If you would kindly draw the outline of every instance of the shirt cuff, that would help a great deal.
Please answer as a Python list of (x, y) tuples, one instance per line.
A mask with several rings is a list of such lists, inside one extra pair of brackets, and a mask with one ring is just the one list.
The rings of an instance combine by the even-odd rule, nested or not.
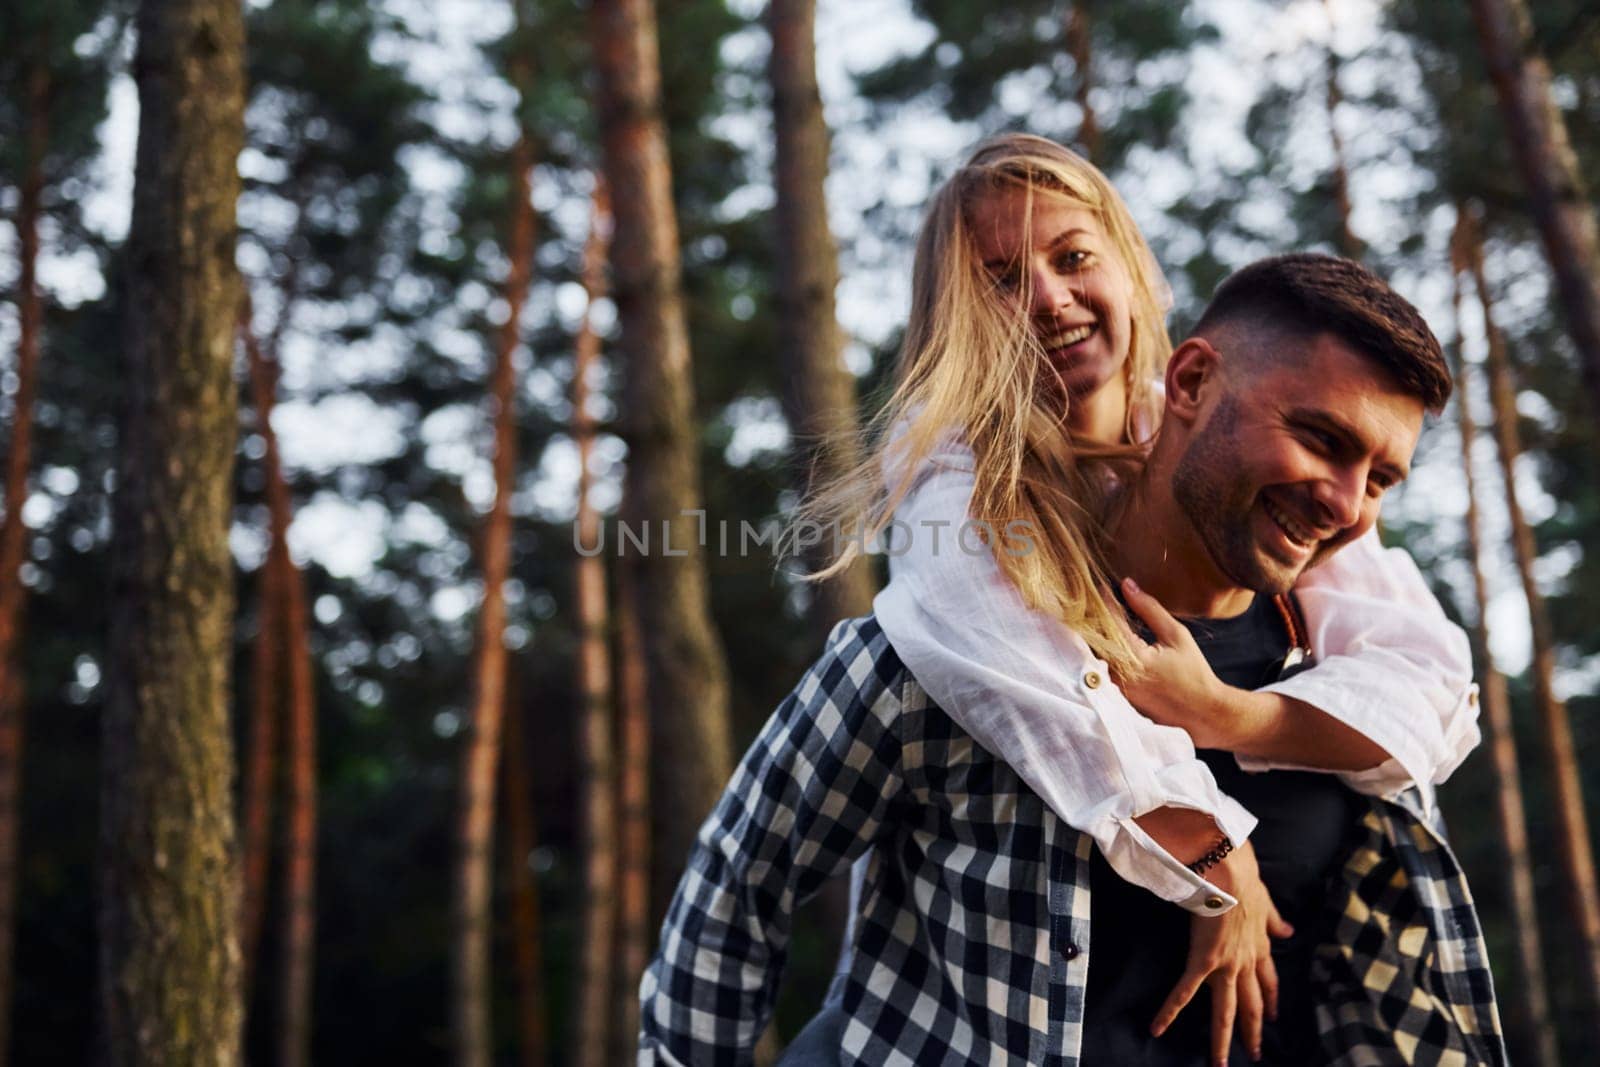
[[(1235, 897), (1191, 870), (1165, 849), (1134, 820), (1142, 811), (1123, 816), (1106, 818), (1089, 831), (1111, 868), (1126, 881), (1144, 887), (1157, 896), (1198, 915), (1215, 916), (1230, 910), (1237, 902)], [(1220, 793), (1213, 818), (1235, 848), (1242, 845), (1256, 826), (1258, 820), (1237, 801)], [(1174, 797), (1159, 806), (1191, 807)]]

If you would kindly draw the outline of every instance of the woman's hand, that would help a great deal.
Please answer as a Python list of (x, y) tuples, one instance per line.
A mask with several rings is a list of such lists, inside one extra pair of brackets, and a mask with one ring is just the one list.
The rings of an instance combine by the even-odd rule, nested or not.
[(1197, 748), (1238, 750), (1240, 741), (1260, 728), (1251, 721), (1248, 701), (1234, 699), (1238, 691), (1219, 680), (1187, 628), (1128, 577), (1122, 583), (1123, 596), (1131, 609), (1144, 621), (1155, 638), (1155, 644), (1142, 644), (1140, 656), (1143, 672), (1137, 677), (1119, 680), (1125, 696), (1142, 713), (1159, 724), (1186, 729)]
[(1191, 923), (1191, 938), (1186, 969), (1151, 1023), (1151, 1034), (1160, 1037), (1204, 985), (1210, 988), (1212, 1009), (1211, 1044), (1213, 1063), (1226, 1065), (1235, 1024), (1253, 1059), (1260, 1059), (1263, 1019), (1276, 1019), (1278, 978), (1270, 953), (1271, 937), (1290, 937), (1294, 929), (1280, 917), (1259, 875), (1252, 847), (1247, 841), (1209, 872), (1207, 877), (1236, 897), (1238, 905), (1219, 917), (1195, 915)]

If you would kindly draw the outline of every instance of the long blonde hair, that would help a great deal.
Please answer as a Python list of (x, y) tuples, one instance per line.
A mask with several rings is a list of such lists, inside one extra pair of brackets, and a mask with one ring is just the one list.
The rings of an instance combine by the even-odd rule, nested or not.
[(1116, 669), (1133, 674), (1137, 660), (1110, 589), (1103, 557), (1100, 514), (1105, 479), (1091, 476), (1083, 463), (1136, 459), (1140, 450), (1075, 440), (1068, 428), (1062, 390), (1046, 388), (1052, 371), (1028, 317), (1030, 272), (1022, 271), (1022, 294), (999, 294), (977, 251), (970, 217), (979, 201), (1011, 191), (1023, 192), (1023, 234), (1031, 234), (1031, 211), (1038, 196), (1057, 197), (1095, 214), (1131, 283), (1129, 355), (1122, 370), (1129, 400), (1124, 438), (1134, 442), (1136, 413), (1152, 404), (1150, 383), (1163, 372), (1171, 351), (1164, 320), (1170, 298), (1155, 259), (1119, 195), (1100, 171), (1077, 154), (1042, 137), (1012, 133), (986, 140), (933, 196), (915, 250), (911, 307), (892, 392), (865, 430), (872, 444), (864, 461), (802, 502), (791, 532), (801, 524), (854, 532), (830, 565), (804, 577), (820, 581), (839, 572), (885, 530), (920, 465), (948, 432), (956, 430), (973, 452), (975, 485), (968, 517), (986, 530), (1004, 530), (1013, 522), (1027, 523), (1032, 550), (1014, 555), (991, 543), (996, 560), (1030, 607), (1060, 618)]

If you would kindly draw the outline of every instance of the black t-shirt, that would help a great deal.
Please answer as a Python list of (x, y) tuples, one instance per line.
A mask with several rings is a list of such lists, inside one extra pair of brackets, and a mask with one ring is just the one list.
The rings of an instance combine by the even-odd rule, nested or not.
[[(1222, 789), (1261, 820), (1251, 837), (1264, 883), (1283, 917), (1295, 927), (1295, 936), (1272, 945), (1280, 983), (1278, 1020), (1263, 1027), (1263, 1063), (1303, 1067), (1321, 1061), (1309, 987), (1311, 955), (1323, 932), (1328, 879), (1341, 866), (1360, 808), (1360, 799), (1333, 775), (1307, 772), (1244, 773), (1229, 752), (1198, 750)], [(1204, 1067), (1210, 1063), (1210, 1003), (1203, 989), (1159, 1040), (1149, 1037), (1149, 1025), (1185, 968), (1191, 913), (1119, 878), (1096, 849), (1091, 863), (1091, 962), (1087, 985), (1082, 1062), (1086, 1067)], [(1282, 676), (1291, 638), (1274, 600), (1258, 596), (1244, 613), (1233, 618), (1184, 620), (1219, 679), (1235, 687), (1255, 689)], [(1236, 1032), (1231, 1045), (1230, 1064), (1252, 1063)]]

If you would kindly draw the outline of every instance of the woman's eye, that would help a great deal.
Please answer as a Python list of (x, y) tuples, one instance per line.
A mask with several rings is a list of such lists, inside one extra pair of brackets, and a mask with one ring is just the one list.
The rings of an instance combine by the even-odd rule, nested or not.
[(1083, 250), (1068, 250), (1060, 255), (1057, 260), (1057, 269), (1065, 271), (1076, 271), (1084, 269), (1088, 266), (1092, 258), (1092, 254)]
[(993, 285), (1000, 291), (1006, 293), (1014, 293), (1019, 289), (1021, 282), (1019, 273), (1011, 271), (992, 273)]

